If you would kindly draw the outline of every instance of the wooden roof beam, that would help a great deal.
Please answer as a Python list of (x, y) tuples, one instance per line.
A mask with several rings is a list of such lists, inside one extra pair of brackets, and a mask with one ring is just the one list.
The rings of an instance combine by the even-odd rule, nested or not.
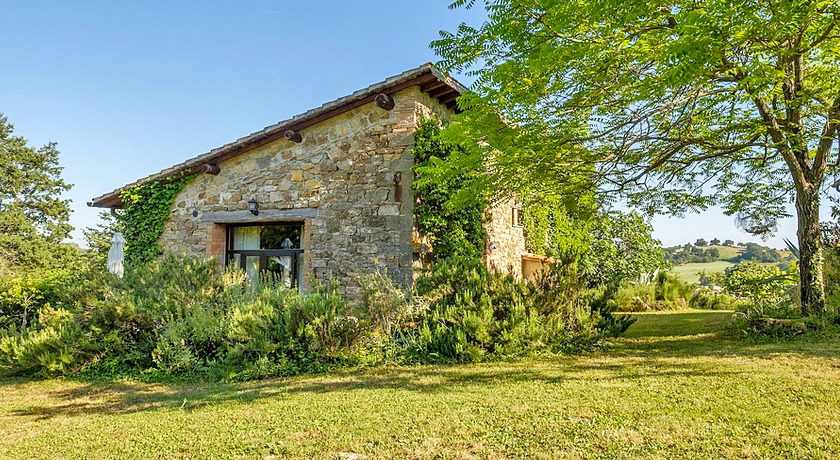
[(428, 92), (429, 96), (433, 98), (438, 98), (442, 96), (451, 92), (455, 92), (457, 93), (454, 89), (447, 85)]
[(451, 92), (453, 93), (449, 93), (442, 97), (438, 98), (439, 102), (444, 105), (456, 100), (460, 95), (460, 94), (456, 92)]
[(438, 89), (449, 85), (446, 82), (438, 80), (429, 83), (421, 86), (421, 91), (426, 92), (427, 92)]

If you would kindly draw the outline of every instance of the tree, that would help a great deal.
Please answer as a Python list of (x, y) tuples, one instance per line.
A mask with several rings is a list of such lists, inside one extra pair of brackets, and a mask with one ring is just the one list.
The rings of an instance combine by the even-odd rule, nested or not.
[(708, 244), (708, 243), (705, 239), (701, 238), (698, 238), (694, 244), (694, 245), (698, 247), (707, 246)]
[(35, 268), (52, 264), (75, 252), (75, 248), (61, 243), (73, 228), (69, 225), (70, 201), (61, 199), (60, 194), (72, 187), (60, 178), (62, 168), (58, 164), (58, 152), (53, 142), (38, 149), (28, 146), (26, 139), (20, 136), (12, 136), (13, 127), (0, 112), (0, 253), (6, 254), (16, 264), (26, 268)]
[(710, 245), (720, 245), (721, 241), (719, 239), (715, 238), (710, 241)]
[[(472, 93), (461, 97), (459, 104), (468, 110), (453, 127), (453, 136), (474, 140), (470, 150), (490, 163), (488, 183), (505, 190), (523, 182), (542, 183), (565, 195), (591, 189), (609, 195), (620, 192), (631, 205), (648, 212), (680, 214), (718, 204), (745, 230), (762, 236), (773, 232), (778, 218), (787, 216), (786, 204), (794, 200), (798, 222), (802, 314), (823, 313), (825, 302), (820, 245), (819, 204), (825, 178), (839, 167), (833, 147), (840, 125), (840, 8), (836, 1), (731, 2), (725, 1), (652, 3), (609, 0), (597, 2), (573, 2), (561, 0), (487, 0), (488, 20), (476, 28), (462, 24), (455, 33), (442, 32), (442, 38), (432, 44), (445, 71), (469, 71), (476, 79)], [(452, 6), (473, 7), (476, 0), (456, 0)]]
[(617, 284), (624, 280), (636, 280), (642, 275), (668, 266), (660, 241), (652, 237), (653, 228), (642, 216), (635, 212), (627, 213), (612, 211), (593, 219), (588, 232), (589, 241), (588, 249), (581, 258), (580, 262), (582, 270), (592, 284), (598, 285), (609, 284)]
[(735, 244), (734, 240), (728, 239), (724, 241), (723, 245), (729, 247), (734, 246)]

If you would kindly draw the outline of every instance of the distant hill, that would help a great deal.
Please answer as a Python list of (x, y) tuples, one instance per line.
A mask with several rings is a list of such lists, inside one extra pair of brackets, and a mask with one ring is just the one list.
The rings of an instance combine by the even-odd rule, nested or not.
[(728, 246), (718, 245), (698, 246), (690, 244), (665, 248), (666, 257), (671, 261), (674, 266), (678, 266), (693, 263), (708, 263), (722, 261), (733, 263), (744, 261), (753, 261), (761, 263), (778, 263), (793, 260), (790, 251), (783, 251), (753, 243), (747, 243), (743, 246)]

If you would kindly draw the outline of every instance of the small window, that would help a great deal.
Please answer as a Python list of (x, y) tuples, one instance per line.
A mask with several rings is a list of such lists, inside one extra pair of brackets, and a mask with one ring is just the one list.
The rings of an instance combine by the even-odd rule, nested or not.
[(512, 211), (512, 226), (516, 227), (520, 227), (521, 225), (521, 207), (519, 206), (513, 206)]
[(240, 268), (244, 270), (252, 280), (256, 280), (260, 273), (272, 273), (290, 287), (300, 286), (302, 280), (304, 251), (302, 236), (303, 224), (272, 224), (268, 225), (245, 225), (229, 226), (227, 237), (227, 256), (226, 265)]

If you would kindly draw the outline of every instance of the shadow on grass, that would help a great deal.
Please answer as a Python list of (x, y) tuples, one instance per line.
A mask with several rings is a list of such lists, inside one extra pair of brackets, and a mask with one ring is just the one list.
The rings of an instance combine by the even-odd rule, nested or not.
[[(47, 400), (9, 411), (8, 416), (42, 420), (60, 416), (64, 417), (87, 416), (94, 414), (122, 414), (162, 409), (192, 411), (208, 406), (227, 404), (246, 404), (267, 398), (285, 398), (303, 394), (322, 394), (385, 390), (418, 392), (432, 395), (442, 393), (473, 393), (484, 387), (515, 385), (519, 383), (546, 385), (560, 385), (575, 380), (597, 381), (604, 380), (619, 380), (630, 381), (653, 377), (666, 378), (734, 375), (740, 372), (704, 369), (685, 364), (667, 364), (658, 360), (647, 363), (631, 363), (597, 366), (582, 363), (573, 356), (556, 359), (529, 360), (510, 363), (493, 363), (485, 365), (420, 366), (350, 371), (326, 377), (308, 377), (240, 383), (183, 383), (171, 385), (111, 382), (83, 383), (73, 388), (46, 391)], [(594, 369), (599, 375), (589, 375)]]
[(561, 386), (573, 380), (599, 381), (606, 380), (634, 381), (655, 378), (697, 378), (736, 375), (747, 371), (733, 366), (723, 366), (713, 360), (692, 358), (733, 355), (767, 359), (783, 354), (840, 358), (840, 344), (823, 342), (779, 342), (763, 344), (745, 344), (725, 328), (730, 312), (689, 312), (657, 315), (639, 315), (639, 321), (628, 330), (628, 337), (619, 340), (610, 349), (581, 356), (564, 356), (474, 365), (386, 367), (336, 372), (327, 376), (314, 376), (240, 383), (191, 382), (164, 384), (105, 381), (97, 382), (70, 380), (66, 388), (38, 391), (39, 382), (25, 379), (0, 379), (0, 391), (12, 387), (14, 392), (31, 391), (46, 399), (6, 411), (8, 417), (44, 419), (60, 416), (69, 417), (94, 414), (118, 414), (162, 409), (191, 411), (214, 405), (248, 403), (267, 398), (283, 398), (303, 394), (317, 394), (379, 390), (387, 389), (428, 393), (476, 392), (484, 387), (522, 383)]

